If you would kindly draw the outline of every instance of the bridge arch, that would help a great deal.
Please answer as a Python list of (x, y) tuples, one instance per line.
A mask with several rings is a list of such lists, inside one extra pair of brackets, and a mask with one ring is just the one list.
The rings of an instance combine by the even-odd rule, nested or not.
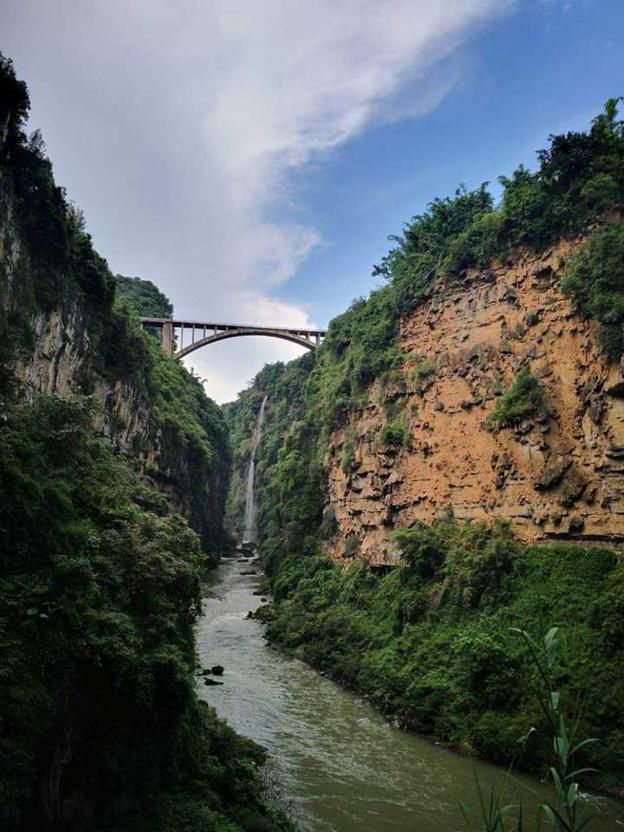
[(180, 359), (186, 356), (192, 352), (202, 347), (225, 339), (249, 336), (262, 336), (282, 339), (306, 348), (312, 350), (317, 346), (319, 342), (310, 340), (304, 336), (277, 329), (259, 328), (258, 329), (250, 327), (248, 328), (222, 331), (202, 338), (179, 350), (174, 353), (175, 358)]
[[(144, 328), (159, 331), (162, 349), (169, 356), (180, 359), (205, 346), (228, 338), (251, 336), (261, 336), (282, 339), (311, 350), (315, 349), (321, 342), (325, 335), (325, 331), (294, 328), (270, 327), (254, 325), (230, 324), (142, 317), (141, 322)], [(184, 344), (189, 338), (191, 343)]]

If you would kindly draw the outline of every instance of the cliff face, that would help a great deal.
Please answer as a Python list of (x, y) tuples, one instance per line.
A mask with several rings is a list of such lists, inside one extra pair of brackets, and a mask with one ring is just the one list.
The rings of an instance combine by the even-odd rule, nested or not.
[[(345, 542), (373, 562), (381, 564), (397, 560), (387, 539), (392, 528), (447, 515), (463, 520), (507, 520), (518, 537), (527, 541), (555, 536), (619, 540), (624, 537), (624, 384), (619, 366), (609, 362), (596, 346), (592, 323), (579, 318), (560, 289), (563, 265), (576, 244), (567, 241), (540, 255), (522, 254), (511, 263), (485, 270), (471, 270), (406, 317), (400, 325), (399, 350), (406, 356), (400, 378), (384, 388), (374, 387), (367, 407), (352, 415), (346, 427), (331, 434), (329, 450), (329, 502), (338, 523), (338, 534), (327, 550), (335, 559), (345, 556)], [(497, 397), (521, 367), (528, 367), (545, 390), (545, 413), (524, 419), (513, 428), (493, 428), (488, 421)], [(404, 447), (384, 447), (379, 438), (390, 403), (408, 429)], [(339, 455), (347, 442), (351, 447), (351, 463), (341, 466)]]
[[(217, 553), (223, 544), (223, 518), (228, 479), (229, 457), (226, 424), (218, 407), (206, 397), (200, 384), (181, 366), (162, 355), (156, 343), (143, 333), (127, 311), (114, 302), (115, 282), (104, 261), (94, 252), (87, 236), (81, 230), (67, 229), (53, 222), (47, 206), (21, 205), (11, 166), (5, 172), (0, 165), (0, 360), (1, 393), (7, 398), (34, 401), (39, 393), (67, 399), (87, 395), (94, 401), (94, 428), (116, 452), (130, 456), (142, 475), (165, 494), (171, 510), (182, 513), (200, 536), (205, 551)], [(47, 230), (43, 241), (31, 232), (25, 218), (34, 215)], [(55, 233), (62, 241), (60, 254), (51, 251)], [(133, 286), (149, 287), (153, 295), (158, 290), (149, 283), (135, 279)], [(74, 233), (78, 240), (67, 243), (67, 237)], [(81, 244), (87, 252), (74, 253)], [(97, 270), (97, 281), (92, 278), (91, 270)]]
[(89, 334), (87, 312), (79, 303), (73, 303), (66, 309), (37, 314), (32, 321), (33, 351), (28, 355), (18, 356), (14, 366), (15, 375), (21, 386), (21, 395), (30, 398), (37, 394), (55, 395), (65, 399), (85, 392), (85, 378), (89, 377), (89, 391), (97, 403), (95, 421), (95, 428), (106, 436), (116, 451), (129, 452), (135, 439), (147, 438), (150, 412), (148, 395), (144, 384), (120, 380), (109, 380), (92, 373), (93, 346)]

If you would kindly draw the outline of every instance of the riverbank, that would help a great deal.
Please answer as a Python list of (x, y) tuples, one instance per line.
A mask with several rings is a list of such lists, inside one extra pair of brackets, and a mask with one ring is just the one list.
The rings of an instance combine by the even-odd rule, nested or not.
[[(363, 561), (341, 568), (320, 557), (283, 558), (270, 576), (276, 604), (268, 614), (268, 635), (275, 644), (292, 651), (339, 682), (367, 697), (381, 712), (396, 719), (401, 726), (505, 766), (511, 764), (540, 775), (545, 769), (548, 751), (544, 744), (548, 734), (534, 691), (538, 678), (521, 639), (511, 632), (512, 627), (525, 627), (536, 633), (541, 626), (562, 625), (567, 637), (567, 649), (559, 670), (559, 684), (570, 709), (580, 700), (583, 704), (578, 736), (597, 736), (601, 741), (588, 748), (579, 766), (589, 765), (600, 771), (586, 785), (620, 795), (624, 778), (624, 733), (621, 729), (624, 668), (617, 635), (622, 619), (618, 614), (623, 570), (619, 557), (611, 550), (560, 545), (520, 547), (503, 532), (449, 524), (410, 530), (413, 540), (404, 542), (408, 565), (383, 576), (371, 572)], [(537, 729), (525, 745), (518, 742), (533, 726)]]
[[(248, 613), (261, 605), (258, 589), (263, 576), (239, 574), (250, 571), (248, 565), (229, 560), (212, 572), (205, 588), (204, 609), (197, 632), (201, 666), (224, 665), (223, 687), (201, 687), (201, 694), (232, 727), (268, 749), (271, 777), (281, 784), (283, 797), (300, 829), (304, 832), (409, 832), (434, 832), (465, 829), (457, 801), (475, 803), (475, 769), (484, 788), (504, 782), (505, 771), (481, 760), (465, 758), (431, 741), (393, 728), (371, 705), (299, 661), (267, 645), (262, 621), (248, 618)], [(509, 799), (522, 800), (531, 821), (535, 808), (549, 791), (531, 777), (515, 776)], [(600, 798), (601, 818), (593, 828), (599, 832), (614, 832), (624, 820), (622, 807)]]

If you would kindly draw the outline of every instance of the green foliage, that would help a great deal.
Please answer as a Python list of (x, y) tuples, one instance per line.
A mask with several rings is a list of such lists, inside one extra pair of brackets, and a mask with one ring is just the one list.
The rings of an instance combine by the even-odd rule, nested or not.
[(141, 805), (157, 793), (161, 801), (188, 799), (189, 789), (202, 794), (204, 811), (213, 810), (239, 828), (279, 829), (270, 823), (245, 826), (246, 812), (267, 816), (255, 770), (261, 752), (239, 740), (196, 701), (193, 625), (200, 611), (201, 552), (197, 538), (179, 515), (169, 515), (163, 497), (146, 489), (131, 468), (94, 435), (89, 401), (70, 402), (44, 397), (31, 404), (10, 407), (0, 428), (0, 647), (4, 659), (0, 679), (0, 826), (17, 830), (42, 828), (45, 820), (58, 824), (60, 812), (68, 812), (77, 829), (87, 827), (74, 808), (89, 803), (102, 819), (120, 793)]
[[(596, 816), (595, 807), (585, 799), (582, 804), (578, 776), (595, 770), (586, 768), (574, 770), (574, 757), (582, 749), (598, 741), (593, 738), (579, 740), (574, 736), (578, 726), (576, 716), (562, 698), (558, 686), (558, 679), (564, 651), (558, 627), (549, 628), (542, 640), (536, 642), (526, 631), (515, 628), (524, 640), (538, 676), (537, 699), (547, 724), (547, 735), (544, 739), (549, 768), (548, 773), (554, 787), (557, 805), (550, 801), (540, 805), (540, 810), (546, 817), (555, 832), (578, 832), (587, 827)], [(479, 807), (479, 819), (478, 828), (486, 832), (509, 832), (513, 829), (520, 832), (525, 828), (522, 807), (504, 803), (504, 790), (491, 789), (489, 799), (485, 799), (478, 778), (476, 782)], [(466, 821), (470, 825), (470, 813), (462, 803), (461, 807)], [(523, 742), (530, 741), (536, 731), (532, 727)], [(538, 817), (536, 829), (541, 829), (541, 817)], [(507, 775), (510, 779), (511, 765)]]
[(347, 558), (351, 558), (355, 557), (358, 553), (360, 549), (360, 543), (356, 536), (351, 535), (346, 538), (344, 552), (344, 556)]
[[(456, 192), (454, 198), (435, 199), (429, 205), (426, 213), (414, 217), (404, 230), (402, 235), (389, 238), (398, 244), (373, 271), (389, 280), (394, 290), (397, 310), (401, 315), (419, 304), (428, 294), (437, 270), (442, 266), (443, 274), (467, 259), (471, 264), (474, 259), (469, 252), (473, 238), (479, 249), (483, 248), (483, 231), (487, 224), (486, 217), (493, 211), (493, 202), (485, 183), (479, 188), (470, 192), (462, 185)], [(482, 231), (471, 234), (470, 230), (475, 223)]]
[[(549, 726), (533, 692), (540, 686), (539, 672), (509, 628), (528, 625), (531, 634), (540, 635), (544, 613), (566, 629), (569, 648), (559, 660), (557, 681), (562, 703), (584, 702), (578, 725), (579, 736), (601, 736), (601, 744), (579, 748), (579, 765), (601, 768), (600, 783), (621, 782), (624, 766), (619, 737), (624, 725), (624, 657), (615, 646), (619, 589), (624, 583), (624, 562), (608, 549), (558, 545), (522, 547), (502, 525), (490, 530), (481, 525), (444, 522), (428, 527), (420, 524), (396, 533), (395, 542), (402, 550), (405, 565), (383, 575), (372, 573), (364, 562), (341, 568), (317, 557), (283, 554), (269, 563), (276, 604), (268, 626), (270, 638), (336, 678), (366, 694), (382, 711), (397, 715), (404, 725), (505, 764), (517, 759), (522, 767), (541, 772), (550, 758), (550, 749), (534, 739), (523, 745), (517, 741), (534, 725), (538, 737), (549, 737)], [(610, 626), (602, 628), (603, 611)]]
[(578, 739), (578, 717), (566, 704), (559, 690), (559, 679), (564, 651), (559, 627), (552, 627), (545, 635), (541, 644), (536, 642), (525, 630), (519, 630), (528, 648), (538, 675), (537, 697), (548, 728), (546, 741), (550, 759), (549, 775), (555, 789), (557, 805), (547, 801), (541, 808), (556, 832), (579, 832), (587, 826), (594, 814), (581, 799), (578, 777), (593, 770), (589, 768), (579, 769), (575, 766), (576, 755), (583, 749), (596, 742), (595, 738)]
[(229, 479), (230, 454), (227, 425), (220, 408), (206, 396), (200, 381), (192, 375), (178, 362), (165, 357), (157, 343), (148, 343), (151, 357), (149, 381), (151, 389), (151, 432), (153, 437), (157, 437), (160, 451), (156, 470), (151, 472), (166, 490), (174, 490), (177, 507), (181, 510), (200, 537), (203, 550), (217, 557), (226, 542), (222, 524)]
[(472, 222), (463, 230), (450, 238), (446, 247), (447, 251), (441, 264), (442, 272), (447, 275), (453, 274), (469, 267), (483, 267), (489, 264), (492, 259), (504, 253), (505, 245), (503, 233), (504, 223), (502, 212), (493, 210), (487, 213), (477, 214)]
[(96, 352), (93, 357), (93, 364), (95, 371), (111, 381), (122, 379), (127, 382), (134, 381), (140, 383), (152, 370), (152, 362), (148, 344), (140, 324), (127, 314), (126, 310), (116, 304), (111, 310), (108, 316), (107, 325), (101, 333)]
[(518, 373), (509, 389), (499, 398), (489, 418), (490, 423), (504, 428), (515, 424), (526, 417), (543, 412), (545, 405), (545, 397), (543, 389), (537, 380), (526, 368)]
[(621, 205), (624, 194), (624, 123), (617, 119), (617, 109), (620, 99), (611, 99), (605, 103), (604, 111), (593, 120), (588, 133), (573, 132), (551, 137), (549, 148), (538, 152), (539, 169), (534, 175), (521, 168), (514, 175), (512, 179), (500, 178), (504, 191), (501, 206), (507, 233), (511, 240), (540, 248), (556, 238), (578, 233), (586, 228), (588, 223), (605, 212)]
[(408, 437), (408, 431), (404, 424), (400, 422), (387, 422), (382, 428), (380, 432), (379, 437), (381, 444), (387, 447), (400, 447), (406, 444)]
[(435, 373), (435, 366), (430, 361), (425, 358), (420, 358), (417, 363), (413, 371), (413, 377), (416, 382), (421, 382), (428, 378)]
[(173, 306), (167, 297), (150, 281), (135, 277), (128, 277), (120, 275), (115, 276), (117, 296), (123, 299), (130, 310), (137, 316), (159, 318), (172, 318), (173, 312)]
[(606, 351), (612, 359), (618, 360), (624, 352), (624, 224), (618, 223), (604, 226), (592, 232), (583, 248), (570, 261), (561, 289), (571, 296), (581, 312), (599, 322), (599, 337)]
[(355, 459), (353, 443), (351, 439), (347, 438), (344, 443), (342, 449), (341, 464), (340, 462), (341, 468), (345, 473), (350, 471)]

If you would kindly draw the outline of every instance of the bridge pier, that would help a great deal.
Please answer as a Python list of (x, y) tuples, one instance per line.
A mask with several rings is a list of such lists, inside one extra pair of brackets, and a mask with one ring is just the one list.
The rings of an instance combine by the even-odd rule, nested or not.
[(172, 357), (174, 354), (174, 341), (173, 324), (170, 322), (165, 322), (161, 328), (161, 347), (164, 353), (168, 357)]

